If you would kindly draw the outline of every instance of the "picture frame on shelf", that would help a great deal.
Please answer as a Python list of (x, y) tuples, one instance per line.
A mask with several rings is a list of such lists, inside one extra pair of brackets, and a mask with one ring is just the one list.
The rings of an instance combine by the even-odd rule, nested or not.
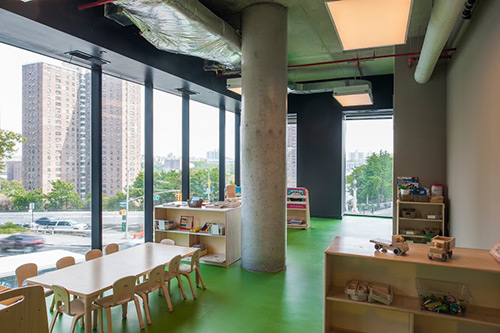
[(180, 229), (183, 230), (190, 230), (193, 228), (194, 216), (181, 216), (180, 221)]

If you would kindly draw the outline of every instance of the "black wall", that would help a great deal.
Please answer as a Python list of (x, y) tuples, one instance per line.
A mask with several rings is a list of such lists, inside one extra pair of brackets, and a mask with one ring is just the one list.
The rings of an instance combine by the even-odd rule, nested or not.
[(297, 114), (297, 185), (308, 188), (311, 202), (311, 215), (315, 217), (341, 218), (343, 213), (344, 177), (343, 111), (360, 109), (364, 110), (371, 109), (393, 109), (393, 74), (373, 77), (363, 77), (372, 83), (372, 90), (375, 104), (371, 106), (344, 108), (333, 98), (331, 93), (326, 93), (302, 95), (292, 94), (288, 95), (288, 113)]

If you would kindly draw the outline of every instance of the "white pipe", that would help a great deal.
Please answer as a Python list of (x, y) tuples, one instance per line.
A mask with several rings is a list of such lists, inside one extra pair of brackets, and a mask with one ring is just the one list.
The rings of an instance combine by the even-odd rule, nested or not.
[(436, 0), (431, 15), (417, 67), (414, 76), (415, 80), (419, 83), (423, 84), (429, 81), (437, 62), (455, 24), (464, 4), (464, 0)]

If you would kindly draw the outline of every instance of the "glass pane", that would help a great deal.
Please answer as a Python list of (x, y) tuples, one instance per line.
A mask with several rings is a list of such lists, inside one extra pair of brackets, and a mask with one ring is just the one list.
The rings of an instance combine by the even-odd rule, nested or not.
[(354, 214), (367, 215), (374, 215), (392, 217), (393, 148), (393, 119), (376, 119), (374, 120), (345, 120), (346, 181), (345, 206), (345, 212)]
[(181, 175), (182, 165), (181, 161), (182, 149), (182, 97), (156, 90), (154, 90), (154, 149), (154, 196), (155, 194), (154, 203), (156, 205), (179, 200), (182, 188), (182, 179)]
[(297, 132), (296, 115), (289, 115), (287, 121), (288, 121), (287, 126), (287, 187), (296, 187), (297, 185)]
[[(4, 61), (0, 62), (0, 112), (1, 122), (0, 133), (3, 148), (7, 151), (0, 158), (3, 177), (0, 181), (0, 284), (15, 285), (14, 270), (21, 264), (33, 262), (39, 265), (39, 272), (55, 269), (55, 262), (63, 256), (73, 256), (78, 261), (83, 261), (85, 252), (90, 249), (90, 77), (89, 70), (0, 43), (0, 52)], [(21, 233), (26, 236), (17, 237)]]
[(197, 102), (191, 101), (190, 104), (190, 197), (201, 197), (205, 202), (218, 201), (218, 173), (219, 153), (218, 149), (219, 145), (219, 109)]
[(231, 112), (226, 112), (226, 132), (225, 130), (226, 143), (225, 147), (226, 153), (225, 169), (226, 177), (225, 181), (227, 185), (235, 185), (235, 170), (234, 166), (235, 156), (235, 114)]
[(103, 75), (102, 90), (102, 175), (103, 215), (103, 244), (118, 243), (121, 249), (136, 245), (144, 241), (143, 181), (143, 150), (144, 87), (140, 85), (107, 75)]

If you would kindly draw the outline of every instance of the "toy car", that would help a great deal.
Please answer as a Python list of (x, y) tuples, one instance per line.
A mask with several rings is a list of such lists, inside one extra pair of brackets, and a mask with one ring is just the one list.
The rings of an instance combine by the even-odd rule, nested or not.
[(401, 235), (393, 235), (392, 238), (392, 243), (391, 241), (378, 238), (370, 240), (370, 242), (375, 243), (375, 246), (374, 246), (377, 251), (384, 250), (391, 250), (396, 255), (400, 255), (407, 252), (409, 250), (409, 246)]
[(452, 257), (453, 252), (452, 251), (455, 246), (455, 238), (453, 237), (437, 236), (431, 239), (431, 246), (429, 249), (428, 258), (432, 260), (433, 258), (440, 259), (445, 262), (447, 259)]

